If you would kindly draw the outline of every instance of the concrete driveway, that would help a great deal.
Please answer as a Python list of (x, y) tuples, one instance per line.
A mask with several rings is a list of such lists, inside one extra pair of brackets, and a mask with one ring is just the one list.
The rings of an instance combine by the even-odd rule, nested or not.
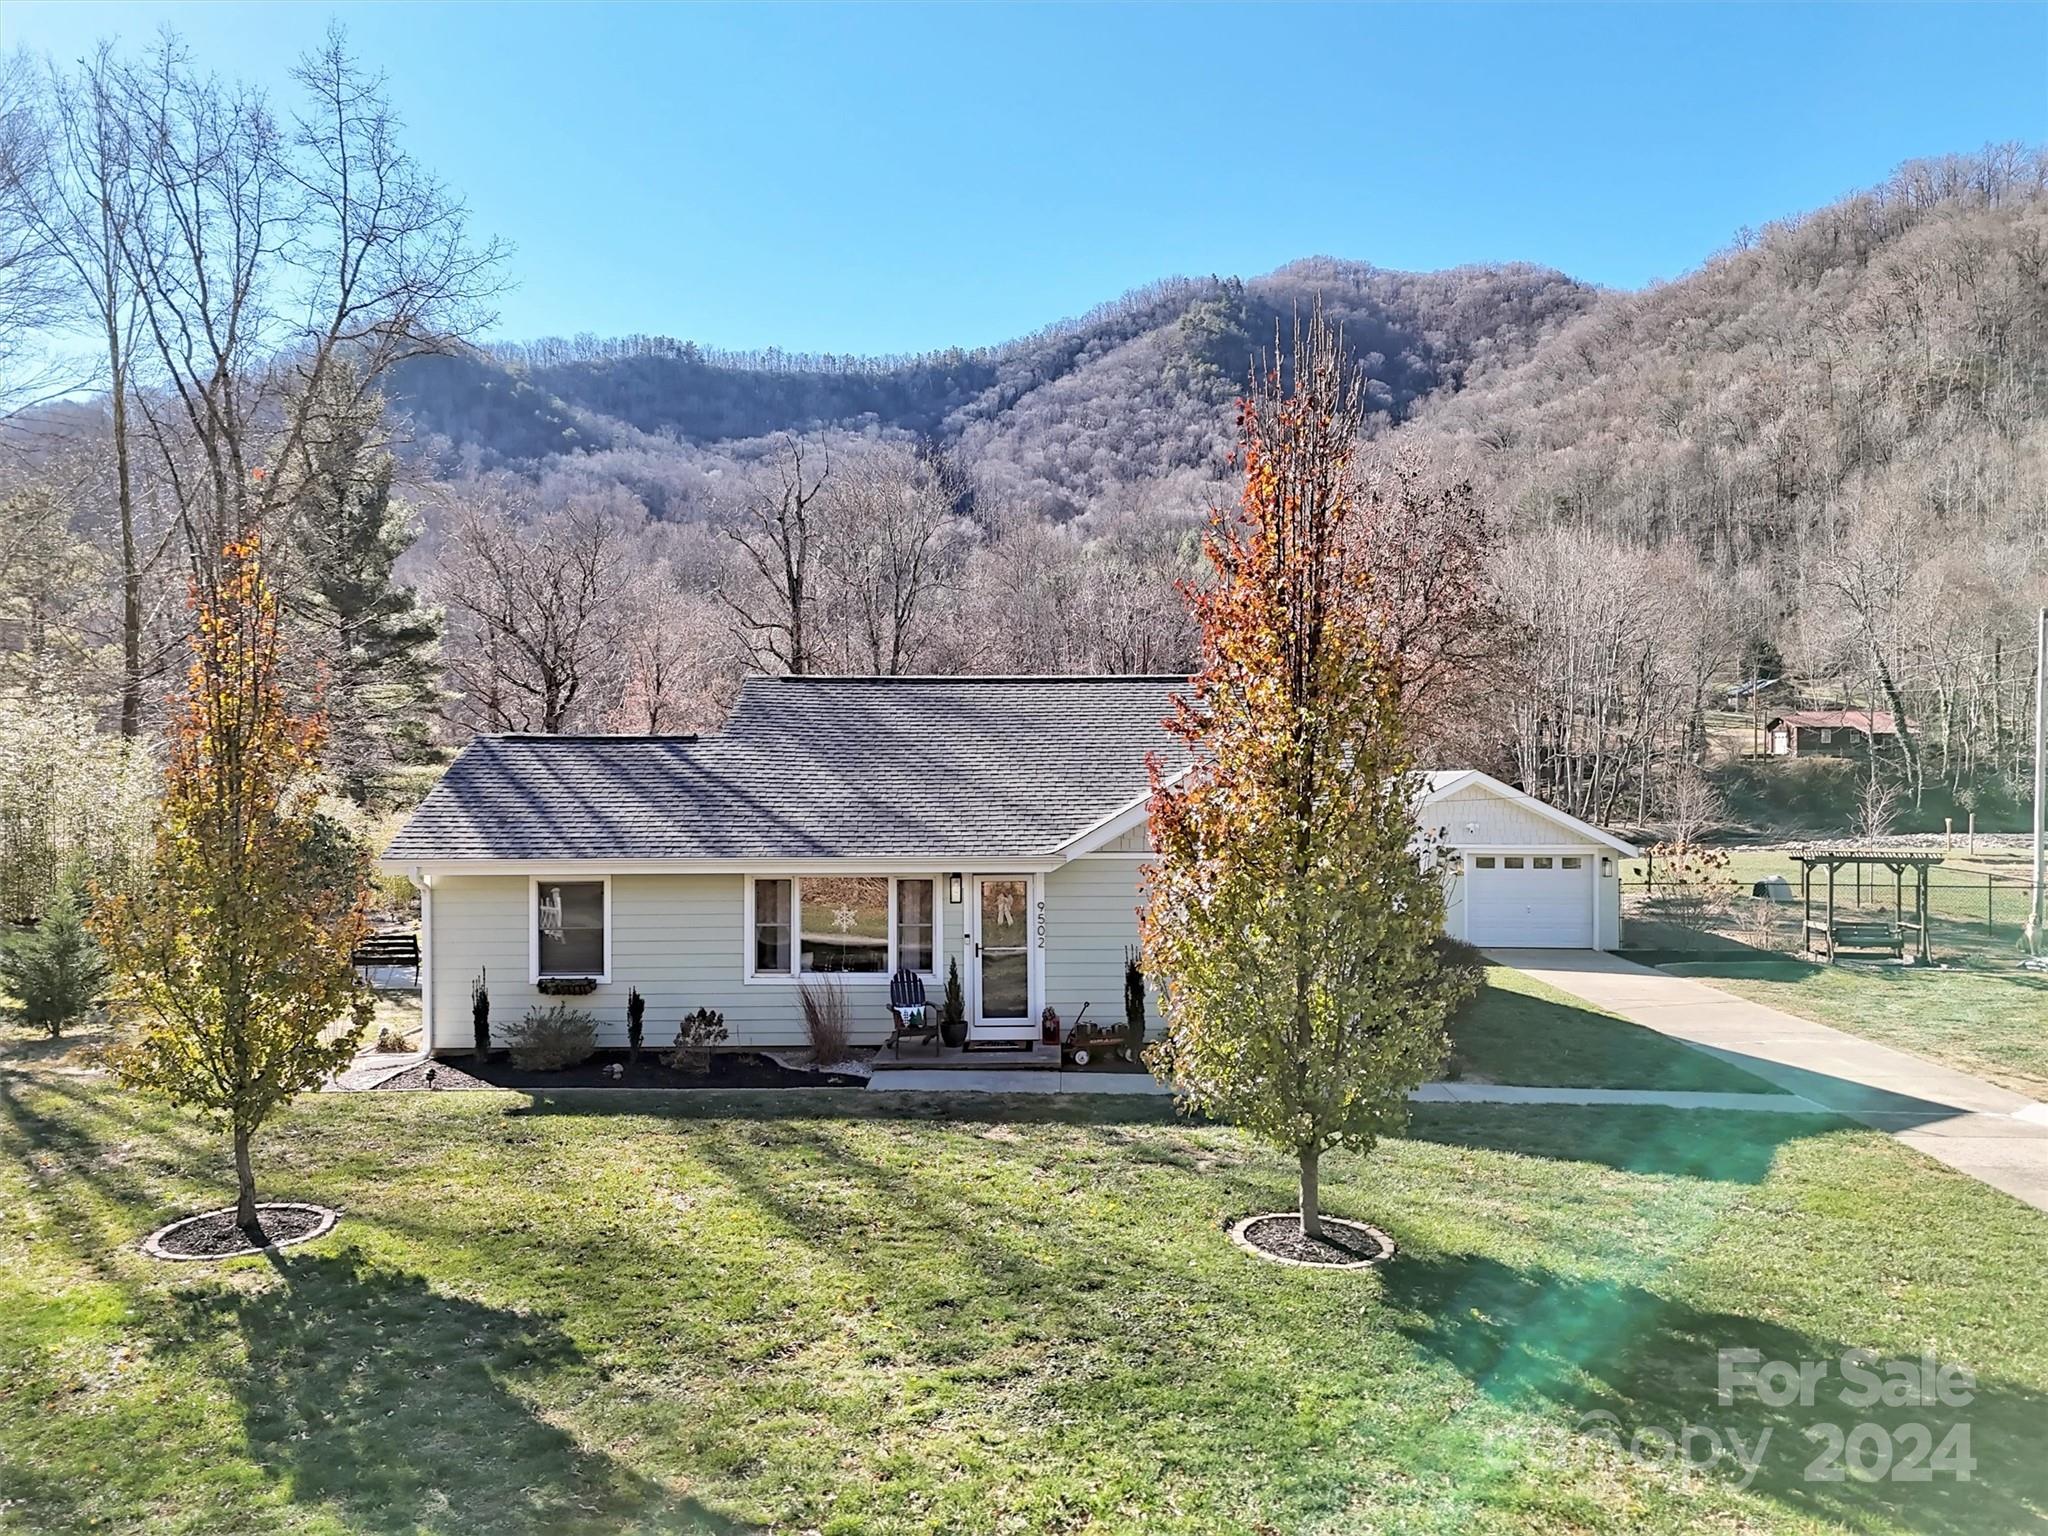
[(1588, 951), (1488, 950), (1487, 957), (1590, 1004), (1722, 1058), (1782, 1088), (1891, 1135), (1933, 1158), (2048, 1212), (2048, 1106), (1926, 1059), (1734, 996), (1692, 978), (1678, 977), (1603, 953)]

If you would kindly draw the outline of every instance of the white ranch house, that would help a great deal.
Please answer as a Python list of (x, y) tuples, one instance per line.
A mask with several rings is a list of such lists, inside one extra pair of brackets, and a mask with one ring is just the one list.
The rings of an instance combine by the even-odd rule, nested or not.
[[(391, 843), (381, 866), (420, 885), (424, 1048), (467, 1050), (471, 983), (487, 978), (498, 1030), (563, 986), (590, 988), (578, 1001), (600, 1019), (600, 1044), (623, 1045), (628, 990), (647, 998), (647, 1042), (665, 1045), (683, 1014), (702, 1006), (722, 1011), (736, 1046), (803, 1044), (798, 981), (828, 975), (847, 988), (857, 1043), (886, 1036), (888, 979), (900, 965), (921, 973), (936, 1004), (949, 962), (960, 966), (972, 1043), (1036, 1040), (1046, 1006), (1071, 1022), (1085, 1002), (1103, 1023), (1121, 1019), (1125, 952), (1135, 944), (1147, 839), (1148, 753), (1174, 769), (1186, 753), (1160, 726), (1180, 677), (1046, 678), (749, 678), (723, 733), (702, 737), (477, 737)], [(1616, 859), (1634, 854), (1630, 845), (1474, 771), (1429, 774), (1418, 820), (1456, 860), (1447, 931), (1476, 944), (1612, 948), (1620, 932)]]

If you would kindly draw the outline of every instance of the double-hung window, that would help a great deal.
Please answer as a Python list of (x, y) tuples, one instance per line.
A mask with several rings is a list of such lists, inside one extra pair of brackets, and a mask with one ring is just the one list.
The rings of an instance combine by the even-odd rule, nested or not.
[(601, 982), (609, 979), (609, 881), (605, 879), (561, 879), (537, 876), (531, 883), (532, 952), (534, 979), (559, 978), (592, 978)]
[(753, 878), (750, 882), (748, 968), (751, 977), (842, 976), (886, 977), (904, 965), (929, 977), (936, 973), (939, 943), (936, 878), (850, 875)]

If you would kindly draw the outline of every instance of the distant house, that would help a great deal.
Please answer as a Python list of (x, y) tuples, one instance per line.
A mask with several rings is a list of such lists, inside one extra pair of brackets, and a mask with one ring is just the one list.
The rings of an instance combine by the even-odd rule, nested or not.
[[(805, 1041), (799, 986), (829, 978), (852, 994), (855, 1041), (882, 1039), (892, 974), (908, 967), (935, 992), (958, 965), (971, 1043), (1037, 1040), (1042, 1010), (1118, 1017), (1148, 861), (1149, 755), (1173, 772), (1187, 753), (1160, 723), (1184, 677), (747, 678), (724, 732), (710, 737), (477, 737), (388, 847), (382, 867), (420, 885), (424, 1047), (431, 1052), (466, 1047), (471, 983), (486, 979), (500, 1019), (570, 991), (599, 1019), (601, 1044), (623, 1043), (629, 990), (647, 998), (648, 1039), (665, 1041), (685, 1012), (708, 1005), (724, 1013), (737, 1046), (787, 1046)], [(1620, 936), (1617, 860), (1635, 856), (1633, 846), (1473, 770), (1427, 774), (1418, 793), (1419, 820), (1455, 858), (1445, 927), (1475, 945), (1611, 949)]]
[(1894, 714), (1886, 711), (1811, 709), (1790, 712), (1773, 718), (1767, 724), (1768, 752), (1775, 756), (1859, 756), (1867, 753), (1873, 741), (1881, 743), (1897, 736)]

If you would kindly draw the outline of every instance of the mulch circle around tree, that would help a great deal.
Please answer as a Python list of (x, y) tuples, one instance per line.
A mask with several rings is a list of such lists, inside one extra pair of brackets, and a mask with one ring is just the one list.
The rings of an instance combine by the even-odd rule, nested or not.
[(1363, 1269), (1383, 1263), (1395, 1256), (1395, 1243), (1382, 1230), (1360, 1223), (1323, 1215), (1324, 1239), (1318, 1240), (1303, 1233), (1299, 1212), (1255, 1214), (1241, 1219), (1230, 1228), (1231, 1241), (1255, 1256), (1276, 1263), (1324, 1269)]
[(307, 1242), (332, 1230), (341, 1213), (325, 1206), (287, 1202), (264, 1202), (257, 1205), (258, 1218), (267, 1243), (254, 1245), (237, 1223), (233, 1207), (181, 1219), (156, 1231), (142, 1242), (143, 1252), (155, 1258), (171, 1261), (210, 1260), (259, 1254)]

